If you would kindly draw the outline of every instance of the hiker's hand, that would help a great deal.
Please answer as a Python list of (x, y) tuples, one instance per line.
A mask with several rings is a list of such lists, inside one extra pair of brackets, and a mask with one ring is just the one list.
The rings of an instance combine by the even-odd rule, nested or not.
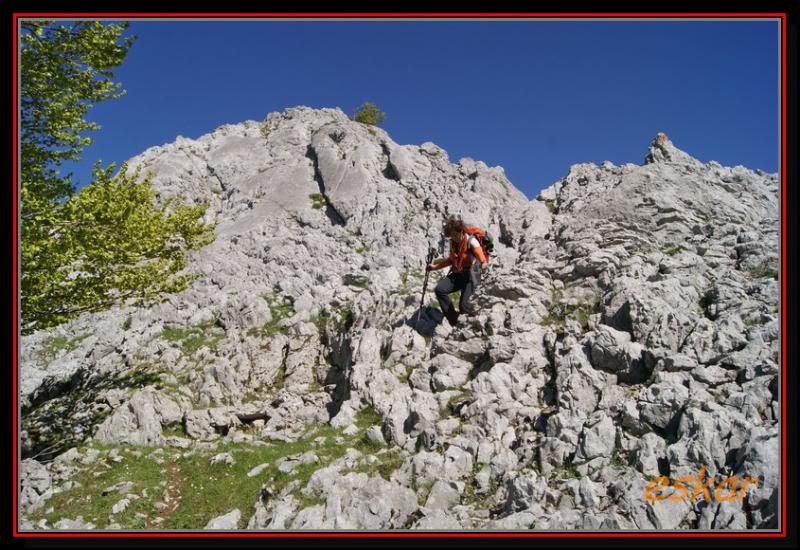
[(431, 271), (436, 269), (436, 267), (434, 263), (432, 262), (426, 266), (426, 271)]

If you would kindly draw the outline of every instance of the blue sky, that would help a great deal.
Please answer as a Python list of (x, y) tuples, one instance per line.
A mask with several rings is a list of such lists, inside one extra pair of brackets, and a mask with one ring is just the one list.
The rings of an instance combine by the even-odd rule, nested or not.
[(195, 138), (223, 124), (263, 119), (267, 113), (292, 106), (339, 107), (349, 114), (364, 101), (373, 101), (388, 115), (383, 126), (399, 144), (419, 144), (429, 140), (447, 150), (453, 162), (465, 156), (503, 167), (510, 180), (530, 198), (565, 174), (571, 164), (582, 162), (642, 163), (649, 142), (659, 130), (667, 133), (675, 145), (701, 160), (777, 172), (779, 143), (778, 24), (773, 22), (559, 21), (133, 21), (128, 33), (139, 35), (124, 63), (115, 73), (128, 93), (122, 98), (94, 106), (87, 117), (102, 124), (80, 162), (61, 171), (72, 171), (78, 187), (88, 182), (94, 161), (122, 162), (149, 147), (174, 141), (178, 135)]

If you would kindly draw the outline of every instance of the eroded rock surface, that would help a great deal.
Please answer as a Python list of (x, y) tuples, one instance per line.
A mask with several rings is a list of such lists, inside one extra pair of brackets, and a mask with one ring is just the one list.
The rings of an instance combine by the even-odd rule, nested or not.
[[(121, 308), (85, 316), (56, 329), (22, 338), (20, 396), (23, 406), (23, 456), (63, 460), (22, 462), (22, 512), (45, 506), (55, 481), (68, 478), (68, 448), (91, 437), (112, 444), (187, 446), (224, 442), (295, 441), (308, 426), (328, 423), (347, 432), (360, 410), (372, 407), (381, 420), (367, 432), (369, 444), (403, 457), (387, 476), (347, 471), (347, 457), (318, 469), (300, 490), (308, 506), (289, 493), (265, 500), (254, 493), (255, 514), (235, 510), (195, 528), (330, 529), (533, 529), (775, 528), (780, 480), (778, 175), (696, 160), (659, 133), (641, 165), (581, 164), (530, 201), (497, 169), (467, 158), (454, 164), (436, 144), (398, 145), (381, 129), (353, 122), (339, 109), (295, 108), (270, 115), (263, 125), (252, 121), (218, 128), (212, 134), (151, 148), (129, 162), (151, 173), (161, 199), (171, 195), (209, 203), (208, 220), (216, 222), (217, 241), (193, 255), (189, 266), (201, 275), (191, 288), (151, 308)], [(449, 213), (491, 230), (498, 238), (495, 255), (474, 299), (476, 315), (452, 330), (434, 307), (418, 311), (426, 249), (438, 245), (439, 224)], [(759, 480), (738, 502), (647, 500), (649, 479), (697, 475), (701, 470), (712, 476), (749, 476)], [(307, 452), (281, 461), (288, 473), (316, 462)], [(82, 520), (67, 519), (60, 527), (79, 528)]]

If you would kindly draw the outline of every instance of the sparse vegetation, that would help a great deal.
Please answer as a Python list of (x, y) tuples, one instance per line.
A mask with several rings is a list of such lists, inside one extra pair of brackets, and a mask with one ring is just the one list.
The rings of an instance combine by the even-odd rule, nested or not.
[[(379, 451), (371, 456), (376, 457), (376, 462), (371, 462), (364, 461), (362, 464), (351, 470), (352, 472), (365, 473), (371, 477), (379, 475), (388, 481), (393, 472), (402, 466), (405, 457), (398, 448), (387, 449), (378, 447)], [(366, 453), (375, 448), (374, 446), (370, 448), (365, 447), (359, 449)]]
[(37, 358), (41, 361), (47, 362), (56, 358), (62, 350), (67, 353), (75, 350), (81, 342), (91, 334), (86, 333), (72, 338), (65, 336), (57, 335), (49, 337), (42, 345), (37, 354)]
[(405, 296), (418, 290), (418, 287), (421, 288), (421, 283), (423, 276), (421, 270), (417, 269), (408, 270), (408, 269), (401, 273), (400, 279), (401, 283), (401, 287), (390, 292), (390, 294), (397, 294)]
[(612, 453), (610, 464), (613, 468), (620, 469), (624, 469), (627, 465), (620, 452), (618, 448), (615, 447)]
[(348, 274), (343, 277), (342, 281), (344, 284), (353, 287), (364, 289), (368, 287), (369, 281), (368, 277), (359, 275)]
[(375, 410), (373, 406), (369, 405), (361, 410), (356, 416), (355, 425), (361, 430), (365, 430), (371, 426), (382, 423), (382, 416)]
[(779, 274), (775, 267), (765, 261), (764, 263), (750, 267), (745, 270), (751, 278), (756, 279), (770, 278), (778, 280)]
[(178, 384), (163, 380), (170, 372), (162, 366), (149, 363), (142, 363), (124, 372), (124, 375), (108, 379), (101, 381), (95, 388), (99, 390), (112, 388), (127, 389), (143, 388), (151, 385), (158, 389), (176, 389)]
[(678, 244), (673, 245), (668, 245), (662, 248), (661, 250), (664, 254), (669, 256), (673, 256), (683, 250), (682, 246)]
[(465, 391), (461, 391), (453, 395), (448, 399), (447, 410), (453, 415), (459, 415), (457, 408), (468, 399), (469, 399), (472, 393)]
[(379, 110), (375, 104), (370, 102), (364, 102), (355, 112), (353, 116), (354, 121), (369, 125), (375, 125), (379, 124), (385, 120), (385, 113)]
[(745, 327), (751, 327), (760, 324), (760, 316), (757, 311), (751, 311), (744, 313), (741, 317), (742, 322)]
[(404, 373), (398, 376), (398, 380), (402, 383), (407, 384), (410, 378), (410, 376), (413, 370), (413, 367), (406, 366), (404, 365), (400, 365), (404, 367)]
[(485, 509), (490, 507), (490, 500), (497, 490), (498, 486), (498, 481), (494, 476), (490, 476), (489, 486), (483, 494), (477, 494), (478, 484), (476, 478), (483, 466), (476, 461), (473, 466), (473, 470), (465, 480), (465, 484), (463, 493), (461, 497), (462, 504), (474, 506), (477, 509)]
[(354, 314), (352, 309), (349, 304), (342, 304), (340, 305), (334, 304), (320, 309), (319, 313), (311, 318), (312, 323), (316, 326), (321, 335), (325, 334), (330, 322), (332, 324), (332, 328), (336, 333), (348, 330), (354, 320)]
[[(76, 464), (77, 471), (73, 477), (80, 485), (54, 495), (40, 508), (30, 515), (34, 523), (46, 518), (50, 527), (60, 519), (81, 517), (102, 530), (114, 522), (127, 529), (202, 529), (209, 520), (237, 508), (242, 511), (241, 529), (254, 511), (254, 506), (265, 484), (278, 494), (291, 482), (296, 480), (300, 483), (292, 493), (299, 502), (300, 508), (324, 503), (317, 495), (304, 495), (301, 491), (314, 471), (327, 466), (361, 441), (367, 427), (380, 422), (381, 417), (370, 406), (355, 417), (358, 432), (350, 436), (328, 425), (315, 426), (294, 442), (275, 441), (261, 447), (243, 443), (222, 443), (213, 449), (195, 448), (183, 451), (167, 447), (114, 446), (95, 441), (77, 447), (82, 454), (93, 448), (100, 453), (92, 464)], [(390, 449), (379, 452), (377, 462), (360, 466), (355, 470), (386, 478), (403, 463), (403, 455), (399, 449)], [(279, 458), (298, 455), (312, 450), (319, 458), (319, 463), (300, 464), (290, 473), (279, 472), (277, 465)], [(234, 458), (234, 464), (210, 464), (210, 457), (228, 451)], [(128, 494), (135, 494), (124, 511), (111, 515), (111, 508)], [(105, 490), (114, 484), (131, 481), (134, 485), (124, 493)], [(269, 466), (259, 475), (249, 478), (246, 473), (264, 462)], [(165, 431), (169, 435), (183, 436), (183, 427), (175, 426)], [(111, 459), (110, 453), (115, 447), (122, 460), (118, 462)], [(164, 508), (163, 499), (166, 491), (174, 502)], [(314, 441), (321, 436), (325, 438), (323, 443)]]
[(585, 333), (589, 328), (589, 317), (592, 315), (601, 311), (601, 304), (598, 299), (593, 304), (583, 303), (572, 305), (567, 305), (563, 300), (563, 293), (559, 290), (552, 291), (548, 313), (542, 320), (542, 324), (551, 326), (559, 333), (563, 333), (567, 319), (572, 319), (578, 322)]
[(224, 329), (220, 326), (217, 319), (214, 319), (203, 322), (196, 326), (184, 328), (178, 327), (165, 327), (161, 334), (162, 339), (177, 344), (183, 353), (189, 355), (196, 352), (202, 347), (207, 347), (212, 350), (216, 350), (217, 343), (225, 337)]
[(570, 462), (566, 462), (560, 467), (554, 469), (552, 473), (552, 478), (571, 479), (579, 479), (581, 476), (577, 469), (575, 465)]
[(266, 293), (261, 296), (267, 303), (270, 310), (271, 320), (266, 323), (260, 328), (255, 328), (248, 331), (248, 335), (255, 336), (270, 337), (279, 333), (285, 333), (287, 329), (281, 325), (281, 321), (296, 314), (291, 298), (275, 293)]
[(261, 136), (266, 140), (274, 129), (275, 129), (275, 125), (268, 115), (262, 122), (259, 127), (259, 131)]
[(327, 199), (324, 194), (318, 193), (315, 193), (308, 195), (312, 202), (312, 208), (317, 209), (321, 209), (325, 207), (328, 203)]

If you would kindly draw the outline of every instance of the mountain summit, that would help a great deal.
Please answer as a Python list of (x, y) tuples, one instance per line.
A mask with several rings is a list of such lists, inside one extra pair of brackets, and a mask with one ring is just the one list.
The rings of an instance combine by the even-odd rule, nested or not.
[[(701, 162), (675, 147), (663, 133), (654, 137), (643, 165), (579, 164), (530, 201), (496, 168), (466, 157), (454, 164), (436, 144), (399, 145), (382, 129), (352, 121), (341, 110), (298, 107), (254, 121), (222, 126), (210, 134), (148, 149), (128, 163), (151, 173), (161, 201), (171, 195), (207, 203), (218, 239), (192, 256), (188, 268), (200, 275), (191, 288), (150, 308), (118, 307), (21, 339), (22, 454), (22, 528), (341, 529), (738, 529), (776, 527), (780, 484), (779, 239), (779, 181), (777, 175)], [(449, 214), (494, 232), (499, 242), (474, 300), (476, 315), (455, 329), (444, 323), (431, 293), (418, 311), (428, 247), (445, 254), (440, 225)], [(710, 495), (704, 506), (680, 494), (671, 480), (703, 475), (722, 483), (728, 476), (753, 480), (732, 503)], [(652, 498), (651, 479), (666, 476), (660, 498)], [(444, 272), (432, 272), (429, 292)]]

